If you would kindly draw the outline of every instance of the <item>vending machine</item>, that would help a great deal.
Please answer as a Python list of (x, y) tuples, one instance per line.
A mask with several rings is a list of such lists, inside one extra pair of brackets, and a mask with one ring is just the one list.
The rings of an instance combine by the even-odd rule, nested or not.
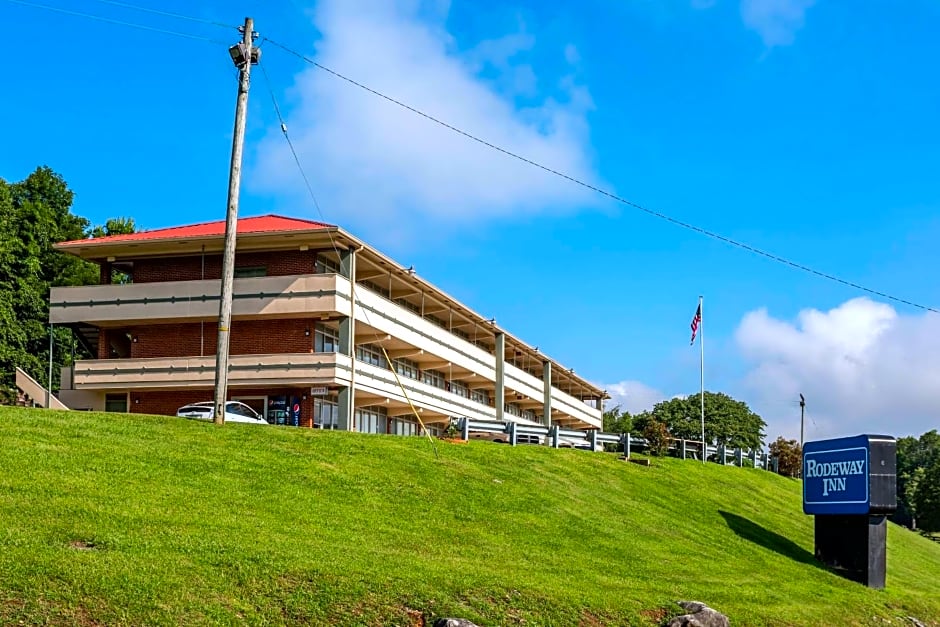
[(290, 408), (288, 404), (289, 400), (287, 396), (282, 395), (280, 396), (269, 396), (267, 418), (269, 423), (275, 425), (286, 425), (291, 424)]
[(290, 406), (291, 410), (290, 412), (293, 426), (300, 426), (301, 422), (301, 398), (297, 396), (292, 396), (290, 400)]

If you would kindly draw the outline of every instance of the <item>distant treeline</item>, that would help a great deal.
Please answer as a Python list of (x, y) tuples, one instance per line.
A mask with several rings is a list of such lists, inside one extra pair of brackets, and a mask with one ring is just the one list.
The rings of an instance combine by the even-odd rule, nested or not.
[(912, 528), (932, 532), (940, 532), (940, 434), (934, 429), (917, 438), (911, 437), (900, 438), (897, 444), (898, 510), (893, 519)]

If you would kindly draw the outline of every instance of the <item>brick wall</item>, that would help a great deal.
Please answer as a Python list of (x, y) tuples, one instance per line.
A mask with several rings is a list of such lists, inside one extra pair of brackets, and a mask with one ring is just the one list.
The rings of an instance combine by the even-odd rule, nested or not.
[[(141, 391), (131, 391), (129, 410), (131, 413), (174, 416), (179, 408), (189, 403), (211, 401), (213, 396), (213, 390), (207, 390)], [(230, 389), (228, 398), (239, 397), (288, 395), (301, 397), (310, 390), (304, 389), (279, 389)], [(313, 398), (308, 395), (306, 399), (301, 401), (301, 427), (311, 427), (313, 412)]]
[(110, 348), (108, 334), (109, 330), (105, 328), (100, 328), (98, 338), (98, 352), (97, 359), (110, 359)]
[[(302, 319), (277, 319), (269, 320), (233, 321), (230, 338), (230, 355), (278, 353), (303, 353), (312, 352), (314, 321)], [(201, 327), (200, 323), (170, 324), (151, 325), (131, 328), (130, 333), (137, 340), (131, 343), (131, 358), (182, 357), (216, 354), (217, 326), (216, 321), (206, 321)], [(304, 333), (309, 329), (310, 335)]]
[(111, 264), (108, 262), (101, 262), (99, 270), (100, 272), (99, 277), (99, 281), (101, 285), (106, 285), (111, 283)]
[[(133, 280), (135, 284), (142, 283), (208, 279), (219, 279), (221, 274), (222, 255), (205, 255), (205, 267), (203, 272), (203, 256), (197, 255), (184, 257), (138, 260), (134, 262)], [(248, 253), (237, 254), (235, 260), (235, 268), (264, 266), (267, 270), (267, 276), (284, 276), (302, 274), (310, 274), (315, 272), (315, 251), (292, 251)]]

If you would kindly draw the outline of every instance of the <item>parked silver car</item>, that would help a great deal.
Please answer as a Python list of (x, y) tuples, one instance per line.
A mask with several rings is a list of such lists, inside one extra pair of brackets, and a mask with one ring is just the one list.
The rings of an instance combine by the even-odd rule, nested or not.
[[(267, 421), (257, 414), (252, 408), (245, 404), (237, 401), (228, 401), (225, 406), (224, 422), (246, 423), (251, 424), (268, 425)], [(176, 416), (200, 420), (213, 421), (215, 412), (214, 401), (205, 401), (186, 405), (178, 409)]]

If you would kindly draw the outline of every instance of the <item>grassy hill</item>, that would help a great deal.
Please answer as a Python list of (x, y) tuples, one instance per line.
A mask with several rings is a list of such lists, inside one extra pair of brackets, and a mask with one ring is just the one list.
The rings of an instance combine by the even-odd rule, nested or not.
[(896, 526), (888, 530), (888, 589), (876, 592), (833, 575), (812, 560), (812, 518), (801, 514), (799, 483), (767, 472), (668, 459), (647, 468), (619, 461), (612, 455), (475, 442), (465, 445), (439, 443), (437, 459), (427, 440), (239, 425), (221, 427), (174, 418), (0, 408), (0, 624), (241, 624), (412, 625), (416, 616), (460, 615), (484, 625), (656, 625), (675, 599), (699, 599), (728, 614), (735, 625), (903, 624), (910, 614), (931, 625), (940, 624), (940, 545)]

